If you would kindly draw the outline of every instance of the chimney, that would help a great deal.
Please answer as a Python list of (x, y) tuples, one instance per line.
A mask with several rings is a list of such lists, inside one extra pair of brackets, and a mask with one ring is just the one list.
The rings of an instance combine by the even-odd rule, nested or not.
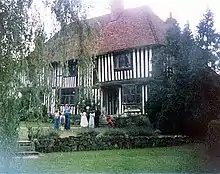
[(166, 24), (168, 29), (177, 23), (177, 20), (173, 18), (172, 13), (171, 11), (169, 14), (169, 18), (165, 21), (165, 25)]
[(111, 14), (111, 21), (114, 21), (118, 19), (123, 12), (124, 8), (124, 4), (123, 0), (110, 0)]

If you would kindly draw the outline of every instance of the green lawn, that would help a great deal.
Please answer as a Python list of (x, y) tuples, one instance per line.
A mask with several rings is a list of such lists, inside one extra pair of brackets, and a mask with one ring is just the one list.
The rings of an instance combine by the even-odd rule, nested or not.
[(188, 145), (188, 146), (161, 148), (134, 149), (126, 150), (95, 151), (83, 152), (61, 153), (57, 153), (45, 154), (41, 157), (37, 159), (29, 159), (25, 161), (26, 165), (26, 170), (29, 172), (33, 171), (53, 173), (53, 172), (58, 173), (63, 172), (67, 173), (84, 172), (82, 173), (91, 172), (125, 173), (142, 172), (196, 172), (200, 170), (203, 163), (201, 152), (202, 148), (197, 148)]

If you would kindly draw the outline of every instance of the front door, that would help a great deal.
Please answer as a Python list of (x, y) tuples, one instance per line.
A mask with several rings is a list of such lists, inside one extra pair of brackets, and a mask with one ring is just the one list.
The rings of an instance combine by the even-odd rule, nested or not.
[(112, 87), (106, 87), (104, 90), (103, 88), (104, 100), (103, 104), (106, 109), (107, 114), (109, 115), (113, 115), (117, 114), (118, 106), (118, 102), (119, 98), (118, 95), (119, 97), (118, 91), (118, 87), (114, 87), (116, 86)]

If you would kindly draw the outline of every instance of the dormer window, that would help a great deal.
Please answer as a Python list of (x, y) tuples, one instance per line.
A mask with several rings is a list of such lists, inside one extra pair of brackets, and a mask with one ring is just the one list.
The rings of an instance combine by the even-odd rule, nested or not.
[(131, 69), (132, 67), (132, 53), (130, 52), (123, 52), (115, 54), (114, 55), (115, 69), (118, 70)]

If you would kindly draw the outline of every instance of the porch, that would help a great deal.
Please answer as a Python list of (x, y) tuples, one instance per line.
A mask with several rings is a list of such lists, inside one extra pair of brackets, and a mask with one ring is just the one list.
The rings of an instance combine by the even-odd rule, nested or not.
[(116, 85), (102, 86), (101, 89), (101, 110), (107, 114), (108, 115), (125, 116), (133, 115), (146, 114), (145, 107), (148, 97), (148, 87), (147, 85), (133, 84), (123, 84), (121, 85)]

